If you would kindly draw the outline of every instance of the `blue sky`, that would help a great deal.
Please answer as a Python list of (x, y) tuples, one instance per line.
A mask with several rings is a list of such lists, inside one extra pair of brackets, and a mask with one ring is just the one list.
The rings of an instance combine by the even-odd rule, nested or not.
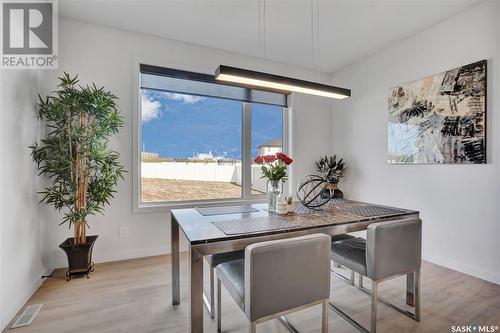
[[(188, 158), (195, 155), (206, 156), (210, 153), (213, 157), (224, 157), (230, 159), (241, 159), (241, 102), (216, 98), (195, 96), (153, 91), (143, 89), (142, 94), (142, 143), (145, 151), (159, 153), (161, 157)], [(281, 107), (254, 103), (252, 109), (252, 158), (258, 155), (257, 147), (268, 141), (282, 136), (282, 118)]]

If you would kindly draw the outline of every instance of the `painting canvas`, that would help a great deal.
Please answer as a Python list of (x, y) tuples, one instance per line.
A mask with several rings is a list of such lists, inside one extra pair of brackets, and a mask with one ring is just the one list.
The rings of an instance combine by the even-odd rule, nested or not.
[(486, 75), (487, 61), (483, 60), (415, 81), (393, 87), (389, 92), (389, 125), (388, 158), (389, 163), (416, 164), (475, 164), (486, 163)]

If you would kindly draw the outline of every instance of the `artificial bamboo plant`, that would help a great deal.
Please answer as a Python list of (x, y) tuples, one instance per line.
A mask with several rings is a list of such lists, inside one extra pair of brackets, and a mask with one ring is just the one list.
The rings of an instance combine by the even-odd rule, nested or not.
[(63, 210), (65, 214), (60, 224), (69, 223), (69, 228), (73, 227), (74, 244), (84, 244), (86, 240), (86, 230), (88, 226), (88, 217), (97, 213), (103, 213), (104, 207), (114, 195), (118, 180), (123, 177), (125, 171), (119, 161), (119, 154), (107, 148), (110, 135), (117, 134), (124, 121), (117, 108), (116, 101), (117, 97), (103, 88), (97, 88), (95, 84), (82, 86), (78, 84), (78, 78), (65, 73), (60, 77), (57, 90), (44, 98), (40, 96), (38, 108), (40, 118), (44, 121), (49, 133), (37, 143), (30, 147), (32, 156), (40, 175), (46, 175), (51, 183), (40, 194), (44, 194), (41, 201), (54, 206), (59, 211)]

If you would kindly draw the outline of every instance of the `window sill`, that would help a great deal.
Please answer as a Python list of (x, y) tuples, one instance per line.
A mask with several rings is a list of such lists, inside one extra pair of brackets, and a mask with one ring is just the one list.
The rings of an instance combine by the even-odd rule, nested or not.
[(215, 200), (193, 201), (166, 202), (152, 203), (144, 203), (134, 206), (133, 213), (135, 214), (148, 213), (169, 212), (173, 209), (186, 209), (198, 207), (228, 206), (235, 205), (243, 205), (258, 204), (267, 203), (267, 197), (264, 195), (260, 196), (249, 199), (229, 199)]

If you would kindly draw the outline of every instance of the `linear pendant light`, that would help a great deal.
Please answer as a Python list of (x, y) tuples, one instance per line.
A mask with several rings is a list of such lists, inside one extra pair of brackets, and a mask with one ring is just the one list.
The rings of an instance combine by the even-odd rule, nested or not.
[(282, 76), (227, 66), (221, 65), (216, 69), (215, 78), (218, 80), (236, 83), (240, 85), (266, 88), (272, 90), (277, 90), (289, 94), (292, 92), (296, 92), (320, 96), (338, 99), (343, 99), (351, 96), (351, 90), (349, 89), (333, 86)]
[[(292, 92), (296, 92), (338, 99), (343, 99), (351, 96), (351, 91), (348, 89), (307, 81), (288, 77), (227, 66), (221, 65), (216, 69), (215, 76), (216, 80), (231, 82), (246, 87), (256, 87), (288, 94)], [(266, 59), (266, 0), (259, 0), (259, 46), (262, 50), (262, 57)], [(313, 5), (313, 0), (311, 0), (311, 23), (316, 22), (318, 33), (319, 34), (319, 0), (317, 0), (316, 8), (317, 14), (316, 20), (314, 20)], [(314, 30), (312, 23), (311, 28), (311, 49), (313, 64), (315, 59), (314, 45)], [(319, 35), (317, 40), (317, 47), (319, 48)]]

